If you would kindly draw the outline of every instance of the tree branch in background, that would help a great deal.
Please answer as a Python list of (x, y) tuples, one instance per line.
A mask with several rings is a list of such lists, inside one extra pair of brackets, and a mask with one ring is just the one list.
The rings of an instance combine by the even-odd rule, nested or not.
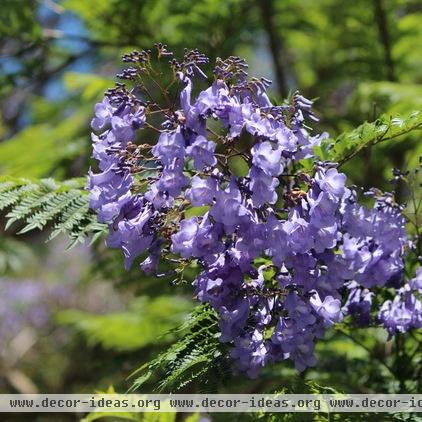
[(374, 15), (377, 25), (381, 44), (382, 44), (384, 52), (384, 60), (386, 68), (387, 76), (388, 81), (397, 81), (395, 73), (395, 67), (391, 52), (391, 40), (390, 33), (388, 28), (386, 12), (384, 8), (383, 0), (373, 0), (374, 10)]
[(261, 12), (263, 25), (268, 37), (276, 75), (279, 93), (282, 97), (286, 97), (288, 93), (288, 88), (287, 83), (286, 72), (282, 62), (283, 52), (283, 47), (281, 38), (277, 36), (277, 35), (273, 20), (274, 14), (274, 7), (273, 0), (259, 0), (258, 2)]

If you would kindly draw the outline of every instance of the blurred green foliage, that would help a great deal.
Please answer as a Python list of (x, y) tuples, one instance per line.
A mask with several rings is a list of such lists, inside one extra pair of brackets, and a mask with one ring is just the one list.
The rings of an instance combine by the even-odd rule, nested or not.
[(69, 325), (84, 335), (90, 345), (99, 343), (106, 349), (111, 349), (117, 351), (135, 351), (148, 345), (156, 345), (169, 342), (169, 337), (163, 338), (175, 325), (180, 324), (187, 312), (191, 307), (190, 302), (183, 298), (164, 296), (159, 296), (153, 299), (141, 296), (135, 299), (126, 311), (102, 315), (91, 314), (77, 310), (65, 310), (58, 313), (57, 318), (58, 323), (62, 325)]
[[(104, 413), (100, 412), (90, 414), (81, 420), (81, 422), (91, 422), (95, 421), (114, 422), (122, 422), (126, 421), (139, 422), (176, 422), (177, 413), (145, 413), (143, 414), (111, 412)], [(193, 414), (185, 418), (184, 422), (200, 422), (200, 414)]]

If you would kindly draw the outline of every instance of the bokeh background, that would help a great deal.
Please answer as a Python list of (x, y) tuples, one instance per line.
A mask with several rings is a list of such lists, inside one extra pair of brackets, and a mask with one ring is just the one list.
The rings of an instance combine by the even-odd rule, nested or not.
[[(383, 114), (392, 116), (422, 109), (422, 3), (416, 0), (154, 0), (0, 0), (0, 175), (61, 180), (85, 175), (90, 165), (90, 121), (94, 104), (114, 82), (114, 76), (121, 68), (120, 55), (135, 49), (148, 48), (160, 40), (180, 55), (185, 47), (198, 49), (210, 57), (211, 64), (218, 57), (241, 55), (249, 61), (251, 75), (264, 76), (275, 81), (269, 94), (277, 102), (299, 89), (304, 96), (316, 100), (315, 109), (321, 120), (319, 128), (335, 136)], [(125, 391), (132, 382), (126, 378), (140, 365), (170, 345), (179, 334), (163, 335), (182, 321), (194, 304), (189, 286), (172, 287), (167, 280), (146, 278), (136, 269), (123, 273), (121, 253), (104, 249), (102, 240), (91, 246), (84, 243), (67, 251), (68, 239), (59, 237), (46, 243), (48, 235), (38, 231), (18, 235), (19, 223), (4, 231), (5, 210), (0, 218), (0, 393), (25, 392), (49, 392), (60, 393), (104, 391), (111, 385), (118, 391)], [(333, 332), (318, 347), (319, 365), (298, 377), (289, 364), (273, 367), (258, 380), (248, 381), (240, 378), (223, 387), (228, 391), (266, 391), (298, 378), (352, 392), (386, 392), (395, 390), (395, 383), (377, 357), (391, 347), (383, 332), (356, 333), (358, 340)], [(353, 183), (389, 190), (392, 168), (413, 169), (422, 153), (420, 136), (417, 132), (364, 151), (343, 168)], [(57, 420), (79, 420), (73, 415), (61, 415)], [(36, 415), (33, 420), (51, 420)]]

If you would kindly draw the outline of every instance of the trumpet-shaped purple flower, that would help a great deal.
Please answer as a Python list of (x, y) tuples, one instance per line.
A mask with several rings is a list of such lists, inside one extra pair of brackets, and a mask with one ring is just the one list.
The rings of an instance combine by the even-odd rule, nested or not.
[(324, 172), (318, 171), (315, 178), (321, 190), (327, 193), (336, 200), (342, 197), (345, 191), (346, 176), (342, 173), (338, 173), (337, 169), (332, 168)]
[(157, 143), (152, 150), (153, 155), (165, 165), (171, 165), (176, 159), (180, 161), (184, 159), (185, 153), (185, 140), (180, 131), (176, 131), (168, 132), (164, 131), (161, 134)]
[(250, 219), (250, 213), (247, 209), (242, 200), (242, 195), (233, 179), (228, 188), (224, 190), (218, 190), (216, 193), (216, 200), (210, 211), (210, 215), (218, 222), (224, 225), (228, 233), (233, 231), (235, 226), (239, 224), (248, 222)]
[(214, 178), (210, 177), (203, 179), (198, 176), (194, 176), (191, 180), (191, 188), (186, 190), (186, 198), (191, 201), (193, 206), (199, 206), (212, 205), (217, 191), (217, 183)]
[(111, 105), (107, 97), (105, 97), (102, 102), (96, 104), (94, 109), (95, 113), (95, 117), (91, 120), (91, 126), (93, 130), (98, 131), (105, 129), (111, 122), (113, 116), (117, 109)]
[(252, 157), (252, 161), (255, 166), (261, 169), (267, 174), (271, 176), (277, 176), (283, 171), (283, 167), (281, 161), (281, 148), (273, 148), (273, 146), (270, 142), (266, 141), (258, 144), (253, 147), (251, 151)]
[(331, 296), (326, 296), (323, 301), (321, 299), (318, 293), (316, 291), (310, 299), (310, 303), (315, 312), (322, 318), (327, 325), (331, 325), (337, 323), (341, 321), (343, 316), (341, 310), (341, 303), (339, 299), (336, 299)]
[(406, 307), (405, 301), (404, 303), (402, 299), (398, 294), (393, 301), (389, 300), (383, 303), (379, 312), (379, 318), (391, 336), (397, 332), (401, 332), (402, 333), (408, 331), (411, 326), (412, 320), (412, 310)]
[(274, 204), (277, 200), (277, 195), (275, 191), (278, 185), (279, 185), (279, 181), (275, 178), (270, 176), (258, 167), (252, 166), (248, 176), (249, 176), (250, 180), (250, 188), (252, 192), (252, 200), (256, 208), (260, 208), (265, 204)]
[(359, 326), (365, 326), (369, 325), (370, 321), (370, 314), (372, 305), (372, 301), (374, 294), (367, 289), (360, 288), (359, 284), (353, 281), (348, 287), (350, 292), (346, 302), (343, 308), (342, 307), (344, 313), (352, 315), (356, 321)]
[(133, 182), (132, 176), (128, 174), (122, 175), (116, 173), (116, 168), (110, 167), (102, 173), (96, 174), (90, 173), (89, 178), (89, 186), (91, 191), (90, 206), (98, 212), (98, 220), (102, 222), (106, 222), (110, 221), (119, 214), (121, 209), (131, 198), (130, 189)]
[(174, 164), (165, 168), (159, 181), (157, 186), (159, 191), (166, 193), (171, 197), (175, 197), (179, 195), (184, 187), (188, 186), (189, 182), (188, 178), (184, 174), (182, 170), (174, 162)]
[(202, 170), (206, 167), (210, 167), (215, 166), (217, 161), (214, 155), (214, 153), (216, 146), (215, 142), (209, 141), (203, 136), (199, 135), (191, 145), (187, 147), (186, 151), (189, 156), (193, 158), (195, 168), (198, 170)]
[(409, 283), (412, 289), (416, 290), (420, 293), (422, 294), (422, 267), (419, 267), (416, 272), (416, 276)]

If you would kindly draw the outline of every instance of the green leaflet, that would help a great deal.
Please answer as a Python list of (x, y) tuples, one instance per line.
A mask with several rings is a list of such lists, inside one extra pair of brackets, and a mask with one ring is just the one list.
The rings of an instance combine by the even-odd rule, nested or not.
[(207, 305), (198, 305), (191, 313), (186, 322), (179, 327), (176, 331), (180, 332), (181, 338), (168, 349), (164, 351), (154, 359), (140, 367), (133, 375), (135, 379), (131, 390), (137, 390), (152, 377), (158, 377), (155, 390), (159, 392), (174, 392), (200, 378), (202, 390), (214, 391), (214, 384), (222, 381), (221, 375), (226, 369), (222, 359), (221, 346), (218, 340), (219, 329), (215, 312)]
[(334, 140), (330, 139), (323, 141), (321, 145), (315, 149), (316, 155), (323, 159), (337, 162), (341, 165), (355, 156), (366, 148), (373, 146), (386, 141), (391, 140), (406, 134), (412, 131), (422, 129), (422, 111), (415, 111), (403, 117), (399, 116), (393, 117), (382, 116), (374, 122), (367, 122), (350, 132), (343, 133)]
[(20, 234), (36, 229), (43, 230), (48, 226), (52, 228), (49, 240), (62, 233), (67, 234), (71, 240), (70, 247), (79, 242), (83, 242), (85, 238), (92, 235), (94, 240), (105, 231), (106, 225), (98, 223), (95, 215), (89, 208), (89, 195), (84, 189), (85, 179), (75, 179), (64, 182), (58, 182), (51, 179), (43, 179), (36, 181), (26, 179), (7, 177), (0, 177), (0, 210), (10, 210), (6, 215), (6, 230), (15, 223), (21, 223)]

